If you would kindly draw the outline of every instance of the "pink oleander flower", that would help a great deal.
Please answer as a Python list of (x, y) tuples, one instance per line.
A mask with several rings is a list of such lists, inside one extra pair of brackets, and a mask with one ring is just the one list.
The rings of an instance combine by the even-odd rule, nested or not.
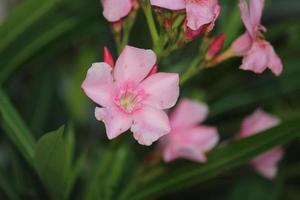
[(249, 7), (245, 0), (240, 0), (239, 7), (240, 7), (242, 20), (246, 28), (246, 32), (232, 43), (232, 49), (235, 55), (242, 56), (244, 57), (240, 68), (244, 70), (248, 70), (252, 71), (256, 73), (262, 73), (267, 67), (278, 77), (282, 72), (282, 68), (283, 68), (281, 60), (275, 52), (271, 44), (262, 37), (262, 32), (267, 30), (261, 25), (261, 20), (264, 4), (264, 0), (250, 0)]
[(164, 8), (171, 10), (186, 10), (186, 25), (190, 30), (190, 31), (194, 33), (198, 32), (198, 33), (202, 31), (203, 27), (207, 27), (210, 31), (213, 27), (215, 22), (218, 17), (221, 10), (221, 6), (219, 5), (218, 0), (150, 0), (151, 4), (154, 6), (156, 6)]
[[(244, 119), (242, 123), (240, 131), (238, 135), (238, 138), (245, 138), (271, 128), (278, 125), (281, 121), (276, 117), (268, 114), (263, 111), (258, 109), (251, 115)], [(275, 177), (277, 172), (277, 163), (279, 162), (283, 155), (283, 150), (281, 147), (277, 147), (264, 153), (258, 156), (252, 160), (250, 162), (251, 166), (260, 174), (265, 177), (271, 179)]]
[(87, 96), (101, 107), (96, 107), (95, 111), (95, 115), (98, 120), (104, 122), (108, 138), (113, 139), (129, 129), (133, 132), (134, 137), (141, 145), (150, 145), (164, 135), (170, 132), (170, 125), (168, 117), (164, 110), (174, 106), (179, 95), (179, 76), (175, 73), (156, 73), (156, 56), (152, 50), (147, 50), (126, 46), (118, 58), (114, 67), (105, 62), (99, 63), (94, 63), (88, 71), (86, 78), (82, 84), (82, 88)]
[(132, 0), (101, 0), (101, 1), (103, 8), (103, 14), (106, 19), (110, 22), (115, 22), (119, 21), (124, 17), (125, 17), (129, 14), (133, 7), (133, 3)]
[(206, 104), (201, 103), (187, 99), (183, 99), (171, 114), (170, 117), (171, 128), (171, 132), (160, 140), (160, 147), (163, 153), (163, 158), (165, 162), (169, 162), (174, 160), (178, 158), (182, 158), (191, 160), (197, 162), (206, 162), (207, 158), (206, 159), (205, 153), (211, 150), (218, 143), (219, 137), (216, 128), (211, 126), (199, 125), (207, 116), (208, 112), (208, 108)]

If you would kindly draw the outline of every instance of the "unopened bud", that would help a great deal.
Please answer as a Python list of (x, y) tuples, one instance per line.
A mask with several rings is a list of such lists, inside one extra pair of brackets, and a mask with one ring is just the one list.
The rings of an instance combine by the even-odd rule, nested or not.
[(209, 48), (206, 55), (206, 59), (209, 60), (216, 56), (219, 53), (223, 46), (225, 40), (225, 36), (226, 35), (222, 34), (221, 35), (217, 37), (212, 40), (209, 46)]
[(108, 64), (113, 68), (114, 66), (114, 61), (112, 56), (108, 48), (106, 47), (104, 47), (103, 54), (103, 58), (104, 62)]
[(157, 73), (158, 69), (158, 66), (156, 65), (155, 64), (147, 76), (148, 77), (156, 73)]
[(172, 25), (171, 21), (167, 18), (164, 18), (163, 23), (164, 27), (167, 29), (171, 29)]

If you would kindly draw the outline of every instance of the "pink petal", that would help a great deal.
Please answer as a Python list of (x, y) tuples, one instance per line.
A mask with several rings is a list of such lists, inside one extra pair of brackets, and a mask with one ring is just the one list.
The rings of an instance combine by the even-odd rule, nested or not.
[(254, 27), (259, 27), (261, 23), (261, 19), (264, 6), (264, 0), (250, 0), (250, 15), (252, 23)]
[(270, 68), (273, 73), (277, 76), (281, 74), (283, 68), (282, 63), (280, 59), (275, 52), (271, 44), (268, 42), (264, 40), (260, 40), (255, 42), (254, 42), (250, 50), (245, 54), (242, 65), (240, 68), (244, 70), (248, 70), (252, 71), (256, 73), (262, 73), (266, 68)]
[(132, 8), (132, 1), (130, 0), (101, 0), (103, 7), (103, 14), (106, 19), (111, 22), (115, 22), (121, 20), (121, 18), (122, 18), (128, 15)]
[(197, 127), (178, 130), (174, 129), (166, 136), (169, 140), (165, 147), (164, 156), (164, 160), (168, 162), (178, 158), (183, 158), (198, 162), (206, 162), (206, 158), (205, 153), (209, 151), (215, 147), (219, 140), (219, 137), (217, 131), (214, 127), (202, 126)]
[(243, 59), (242, 64), (240, 67), (240, 69), (251, 71), (252, 71), (259, 74), (261, 73), (267, 68), (268, 64), (268, 55), (266, 49), (257, 42), (254, 42), (251, 48), (246, 54)]
[(180, 102), (173, 112), (171, 113), (170, 117), (170, 121), (173, 129), (189, 127), (193, 126), (203, 121), (207, 117), (208, 113), (208, 107), (206, 104), (195, 101), (193, 101), (188, 99), (184, 99), (180, 101)]
[(150, 105), (159, 109), (166, 109), (170, 108), (174, 106), (178, 98), (179, 94), (179, 78), (178, 74), (174, 73), (157, 73), (152, 75), (143, 81), (139, 86), (139, 88), (145, 91), (145, 92), (148, 96), (144, 101), (144, 103)]
[(172, 10), (178, 10), (185, 9), (185, 0), (150, 0), (151, 4), (151, 5)]
[(164, 135), (165, 135), (170, 132), (170, 127), (169, 120), (167, 115), (164, 111), (148, 106), (144, 106), (143, 108), (135, 113), (133, 117), (134, 121), (131, 129), (132, 133), (133, 131), (134, 137), (140, 144), (149, 146), (150, 145)]
[(113, 88), (113, 80), (111, 72), (112, 69), (108, 64), (104, 63), (94, 63), (88, 71), (85, 79), (81, 86), (81, 87), (87, 96), (91, 99), (98, 104), (102, 106), (109, 106), (111, 103), (111, 92)]
[(218, 0), (206, 0), (198, 1), (190, 0), (186, 0), (186, 4), (187, 22), (187, 26), (191, 29), (195, 31), (199, 29), (202, 26), (211, 23), (213, 23), (216, 18), (219, 14), (220, 10), (220, 7), (217, 1)]
[(256, 171), (262, 175), (267, 178), (272, 179), (276, 176), (277, 172), (277, 165), (283, 156), (283, 149), (281, 148), (275, 148), (257, 157), (251, 161), (251, 164)]
[(239, 137), (244, 138), (258, 133), (271, 128), (278, 125), (280, 122), (280, 120), (275, 116), (269, 114), (259, 109), (258, 109), (251, 115), (245, 118), (242, 123), (241, 128), (239, 135)]
[(252, 44), (252, 40), (249, 34), (246, 32), (234, 41), (231, 47), (236, 55), (241, 56), (247, 53), (251, 48)]
[(252, 38), (253, 39), (257, 38), (256, 37), (256, 32), (255, 28), (256, 28), (252, 22), (250, 16), (249, 8), (245, 0), (239, 0), (239, 5), (241, 13), (241, 17), (244, 24), (248, 32)]
[(132, 82), (136, 85), (146, 77), (149, 73), (156, 62), (156, 57), (155, 53), (151, 50), (149, 50), (141, 49), (129, 46), (125, 46), (116, 63), (114, 71), (114, 77), (117, 83), (121, 84), (128, 81)]
[(101, 108), (97, 107), (95, 110), (95, 116), (99, 121), (103, 121), (105, 125), (108, 138), (113, 139), (128, 130), (131, 126), (133, 121), (130, 115), (128, 115), (117, 108), (115, 107), (105, 108)]
[(283, 65), (281, 60), (277, 54), (275, 53), (274, 48), (270, 45), (272, 44), (269, 44), (268, 53), (269, 61), (268, 66), (271, 71), (277, 76), (278, 76), (282, 73), (283, 69)]

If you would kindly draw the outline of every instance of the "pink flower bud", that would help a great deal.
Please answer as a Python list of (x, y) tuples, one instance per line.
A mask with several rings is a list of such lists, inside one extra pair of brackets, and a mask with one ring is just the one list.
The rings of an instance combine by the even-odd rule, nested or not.
[(155, 64), (147, 76), (148, 77), (158, 72), (158, 66), (156, 65)]
[(219, 53), (223, 46), (225, 40), (225, 36), (226, 35), (222, 34), (221, 35), (213, 39), (210, 44), (209, 48), (207, 52), (206, 58), (210, 60), (210, 59), (214, 57)]
[(104, 47), (103, 54), (103, 58), (104, 62), (108, 64), (113, 68), (114, 66), (114, 61), (112, 56), (108, 48), (106, 47)]
[(163, 23), (165, 28), (167, 29), (171, 29), (172, 25), (172, 23), (168, 18), (164, 18)]

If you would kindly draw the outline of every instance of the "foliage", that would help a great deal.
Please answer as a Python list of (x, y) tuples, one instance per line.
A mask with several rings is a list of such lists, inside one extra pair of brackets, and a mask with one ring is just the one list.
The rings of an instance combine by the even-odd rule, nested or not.
[[(201, 198), (206, 199), (245, 199), (245, 193), (250, 194), (247, 199), (284, 199), (291, 200), (300, 198), (299, 171), (300, 106), (299, 101), (300, 83), (299, 79), (300, 73), (300, 27), (299, 22), (300, 2), (291, 0), (268, 0), (263, 22), (268, 28), (266, 35), (284, 61), (284, 72), (278, 79), (268, 72), (258, 76), (238, 69), (240, 59), (236, 58), (229, 60), (214, 68), (203, 69), (200, 74), (195, 74), (184, 83), (181, 94), (206, 101), (212, 110), (208, 120), (209, 124), (218, 125), (222, 139), (232, 138), (239, 128), (239, 124), (243, 117), (257, 107), (261, 107), (279, 116), (283, 120), (281, 125), (252, 137), (222, 145), (208, 154), (208, 164), (197, 164), (186, 161), (180, 161), (167, 165), (161, 162), (155, 162), (145, 166), (145, 159), (154, 148), (139, 147), (127, 133), (112, 142), (107, 140), (104, 127), (95, 120), (93, 114), (93, 105), (83, 95), (80, 86), (91, 63), (101, 61), (102, 47), (107, 46), (114, 50), (115, 57), (119, 47), (115, 46), (113, 34), (109, 31), (109, 25), (102, 16), (98, 0), (85, 1), (75, 0), (24, 0), (17, 3), (0, 26), (0, 191), (0, 199), (8, 199), (151, 199), (155, 197), (163, 199)], [(281, 164), (279, 176), (273, 183), (257, 176), (248, 166), (247, 162), (261, 153), (278, 145), (284, 145), (286, 149), (285, 157)], [(152, 47), (161, 54), (159, 66), (162, 71), (171, 71), (183, 73), (199, 49), (202, 37), (176, 50), (171, 47), (164, 53), (159, 45)], [(226, 33), (225, 49), (243, 31), (235, 1), (220, 1), (222, 8), (222, 14), (216, 25), (214, 34)], [(140, 9), (128, 43), (141, 48), (152, 48), (149, 38), (158, 37), (155, 32), (150, 34), (143, 11)], [(53, 129), (66, 123), (66, 128)], [(266, 193), (272, 193), (272, 197), (265, 197)]]

